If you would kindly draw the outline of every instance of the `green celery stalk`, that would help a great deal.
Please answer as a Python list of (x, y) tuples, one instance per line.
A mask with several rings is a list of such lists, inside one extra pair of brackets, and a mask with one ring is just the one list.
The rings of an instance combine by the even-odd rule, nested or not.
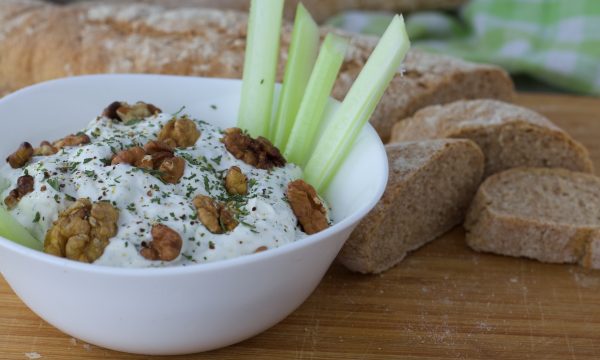
[(17, 243), (35, 250), (43, 251), (43, 246), (41, 242), (36, 239), (18, 222), (10, 214), (4, 207), (0, 206), (0, 236)]
[(280, 32), (281, 28), (284, 0), (251, 0), (246, 49), (243, 73), (243, 80), (238, 120), (238, 126), (246, 130), (253, 136), (268, 136), (272, 114), (274, 85), (279, 54)]
[(319, 30), (318, 26), (310, 14), (300, 2), (297, 7), (296, 15), (289, 48), (287, 61), (279, 101), (277, 113), (274, 122), (271, 126), (271, 132), (270, 137), (273, 141), (274, 145), (280, 149), (284, 149), (286, 144), (302, 99), (312, 70), (317, 56), (319, 44)]
[(319, 127), (323, 119), (326, 106), (349, 44), (348, 40), (331, 33), (325, 38), (317, 59), (293, 125), (284, 154), (287, 160), (303, 167), (310, 157)]
[(399, 67), (410, 47), (410, 43), (402, 16), (396, 15), (388, 27), (337, 111), (333, 115), (318, 142), (316, 147), (305, 168), (305, 179), (310, 183), (320, 192), (326, 190), (330, 182), (350, 151), (361, 130), (369, 119)]

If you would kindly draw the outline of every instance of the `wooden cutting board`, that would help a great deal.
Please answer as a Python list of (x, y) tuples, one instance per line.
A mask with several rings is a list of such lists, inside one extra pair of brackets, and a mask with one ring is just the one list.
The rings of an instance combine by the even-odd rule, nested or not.
[[(259, 336), (233, 346), (209, 353), (175, 358), (186, 359), (238, 359), (242, 358), (297, 359), (415, 359), (438, 358), (491, 359), (585, 359), (600, 358), (600, 271), (589, 271), (576, 266), (543, 264), (529, 260), (475, 253), (465, 245), (463, 230), (455, 230), (412, 254), (395, 268), (379, 276), (354, 275), (335, 263), (319, 287), (304, 305), (282, 322)], [(24, 306), (0, 277), (0, 359), (143, 359), (147, 357), (118, 353), (83, 343), (58, 331), (39, 318)], [(588, 147), (595, 162), (596, 169), (600, 169), (600, 99), (533, 94), (520, 96), (517, 102), (543, 113)]]

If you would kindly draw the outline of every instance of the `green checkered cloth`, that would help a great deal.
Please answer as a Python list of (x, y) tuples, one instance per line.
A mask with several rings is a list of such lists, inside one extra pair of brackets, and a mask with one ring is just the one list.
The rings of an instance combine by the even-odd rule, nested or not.
[[(461, 10), (459, 19), (444, 13), (416, 13), (408, 17), (406, 21), (408, 31), (414, 46), (463, 58), (471, 61), (498, 64), (514, 74), (525, 74), (566, 90), (586, 94), (600, 95), (600, 0), (473, 0)], [(382, 33), (391, 18), (391, 14), (347, 12), (330, 20), (330, 24), (352, 31), (377, 35)]]

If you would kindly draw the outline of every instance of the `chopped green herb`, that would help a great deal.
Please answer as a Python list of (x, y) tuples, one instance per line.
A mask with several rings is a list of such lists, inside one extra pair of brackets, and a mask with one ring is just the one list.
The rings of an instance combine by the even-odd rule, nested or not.
[(222, 155), (220, 155), (216, 157), (211, 159), (212, 161), (218, 165), (220, 165), (222, 159)]
[(241, 224), (249, 228), (251, 232), (256, 233), (260, 233), (256, 230), (256, 226), (243, 221), (240, 221)]
[(96, 175), (95, 171), (93, 170), (85, 170), (84, 173), (87, 177), (93, 178), (97, 178)]
[(190, 185), (187, 186), (187, 191), (185, 196), (188, 198), (192, 196), (191, 195), (198, 189)]
[(100, 128), (95, 128), (91, 133), (91, 135), (95, 138), (99, 137), (101, 135), (101, 131)]
[(181, 153), (180, 156), (184, 158), (187, 162), (193, 165), (199, 166), (202, 165), (201, 162), (200, 162), (191, 155), (186, 153)]
[(60, 191), (59, 186), (58, 180), (54, 178), (51, 178), (46, 180), (46, 182), (56, 191)]
[(257, 180), (253, 178), (250, 178), (248, 181), (249, 188), (252, 189), (256, 184), (257, 186)]
[(37, 211), (33, 220), (34, 223), (38, 223), (41, 217), (40, 213), (38, 212)]
[(205, 190), (208, 194), (210, 191), (210, 187), (208, 177), (205, 175), (203, 175), (204, 185)]
[(145, 120), (143, 119), (133, 119), (135, 120), (131, 120), (125, 123), (126, 126), (134, 126), (143, 121)]
[(187, 254), (183, 253), (182, 252), (182, 256), (188, 260), (189, 261), (196, 262), (195, 258), (194, 260), (193, 257)]
[(186, 107), (187, 106), (182, 106), (178, 111), (173, 114), (173, 117), (175, 117), (179, 115)]
[(67, 165), (67, 169), (71, 172), (72, 172), (76, 169), (79, 164), (78, 162), (68, 162)]
[(136, 171), (141, 171), (145, 173), (149, 174), (153, 176), (159, 180), (164, 184), (166, 184), (166, 183), (163, 179), (164, 173), (158, 170), (153, 169), (137, 168), (132, 168)]

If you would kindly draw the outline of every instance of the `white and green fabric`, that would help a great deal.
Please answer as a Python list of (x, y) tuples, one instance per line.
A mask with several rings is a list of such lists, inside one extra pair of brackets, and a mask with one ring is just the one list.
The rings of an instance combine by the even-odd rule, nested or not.
[[(443, 13), (417, 13), (407, 17), (407, 26), (414, 46), (457, 56), (471, 61), (492, 63), (502, 66), (512, 73), (526, 74), (564, 89), (581, 93), (600, 95), (600, 0), (472, 0), (461, 11), (459, 19)], [(330, 24), (352, 31), (379, 35), (391, 18), (391, 14), (349, 12), (330, 20)]]

